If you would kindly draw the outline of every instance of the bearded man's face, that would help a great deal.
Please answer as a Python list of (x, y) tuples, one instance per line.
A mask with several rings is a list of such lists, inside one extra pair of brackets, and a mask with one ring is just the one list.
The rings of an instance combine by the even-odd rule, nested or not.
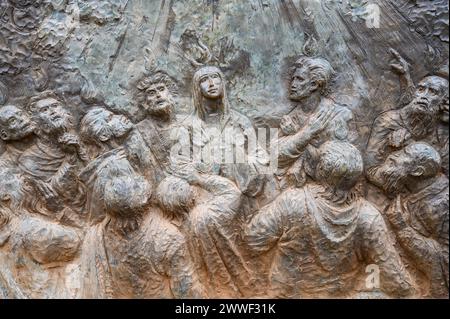
[(25, 112), (14, 106), (10, 105), (2, 108), (0, 112), (0, 124), (1, 128), (0, 133), (0, 138), (6, 141), (18, 141), (30, 135), (34, 132), (34, 127), (29, 117)]
[(174, 106), (173, 99), (172, 95), (171, 95), (170, 91), (164, 83), (156, 83), (149, 86), (145, 91), (146, 95), (145, 105), (147, 113), (151, 115), (158, 116), (165, 116), (170, 115), (173, 111)]
[(377, 179), (376, 184), (380, 185), (383, 189), (388, 195), (394, 196), (401, 193), (405, 191), (406, 185), (408, 181), (409, 173), (409, 168), (411, 164), (409, 159), (404, 152), (398, 152), (389, 156), (383, 164), (383, 165), (377, 168), (377, 173), (375, 178)]
[(37, 102), (34, 109), (33, 113), (33, 117), (37, 123), (36, 123), (41, 130), (49, 135), (56, 133), (67, 131), (71, 126), (73, 122), (73, 118), (68, 111), (64, 109), (63, 105), (60, 102), (53, 98), (47, 98)]
[(412, 132), (418, 135), (425, 134), (428, 128), (433, 125), (439, 117), (440, 110), (443, 103), (444, 95), (442, 91), (443, 85), (443, 80), (435, 77), (427, 77), (419, 83), (415, 92), (414, 97), (410, 104), (406, 108)]

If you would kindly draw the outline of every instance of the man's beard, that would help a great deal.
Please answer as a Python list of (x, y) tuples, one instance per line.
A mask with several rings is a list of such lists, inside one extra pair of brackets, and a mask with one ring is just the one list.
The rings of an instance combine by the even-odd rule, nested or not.
[(430, 129), (435, 125), (436, 117), (432, 114), (431, 114), (430, 110), (426, 109), (421, 105), (417, 104), (416, 101), (412, 101), (410, 105), (409, 103), (407, 114), (408, 119), (409, 129), (413, 136), (417, 138), (422, 138), (429, 134)]
[(294, 102), (299, 102), (303, 101), (307, 98), (308, 98), (310, 94), (308, 94), (303, 90), (291, 90), (289, 93), (289, 98)]
[(146, 103), (144, 106), (147, 111), (148, 114), (155, 117), (162, 118), (169, 118), (172, 116), (174, 109), (174, 105), (172, 101), (168, 100), (163, 104), (158, 106), (159, 105), (150, 105)]
[(406, 185), (407, 174), (405, 174), (401, 168), (397, 167), (390, 167), (388, 168), (382, 168), (381, 175), (382, 179), (383, 179), (382, 183), (382, 187), (388, 196), (394, 196), (404, 192), (406, 190), (405, 183)]
[(42, 130), (49, 135), (60, 135), (67, 132), (72, 128), (73, 124), (73, 118), (70, 114), (66, 114), (56, 121), (53, 121), (49, 123), (42, 124)]
[(35, 131), (35, 127), (32, 125), (27, 125), (27, 126), (18, 131), (13, 137), (12, 140), (16, 141), (20, 141), (32, 135)]

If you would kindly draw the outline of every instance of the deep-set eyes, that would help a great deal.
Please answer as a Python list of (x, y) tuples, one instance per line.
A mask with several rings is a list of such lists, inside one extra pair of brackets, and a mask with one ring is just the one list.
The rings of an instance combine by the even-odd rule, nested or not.
[(206, 76), (200, 79), (201, 84), (202, 83), (206, 81), (211, 78), (212, 79), (216, 79), (220, 78), (218, 74), (212, 74), (214, 75)]

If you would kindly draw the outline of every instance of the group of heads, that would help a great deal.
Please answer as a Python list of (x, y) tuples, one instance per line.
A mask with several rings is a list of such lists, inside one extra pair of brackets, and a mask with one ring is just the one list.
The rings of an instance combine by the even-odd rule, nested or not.
[[(300, 102), (316, 93), (326, 96), (330, 93), (330, 87), (336, 75), (336, 72), (328, 61), (322, 58), (302, 57), (294, 63), (291, 73), (291, 78), (289, 92), (289, 98), (293, 101)], [(423, 124), (434, 123), (436, 119), (440, 118), (448, 122), (448, 94), (449, 84), (448, 80), (439, 76), (427, 76), (417, 86), (412, 100), (406, 109), (411, 118), (418, 122), (417, 125)]]
[(29, 101), (27, 107), (23, 109), (15, 105), (5, 105), (0, 108), (0, 138), (4, 141), (18, 141), (33, 134), (43, 134), (50, 135), (67, 132), (73, 125), (73, 119), (70, 113), (65, 109), (63, 100), (50, 91), (45, 91), (36, 96), (32, 97)]
[[(408, 191), (408, 185), (419, 185), (423, 180), (432, 179), (439, 175), (441, 171), (441, 158), (438, 152), (430, 145), (424, 142), (414, 142), (387, 157), (387, 158), (377, 169), (378, 173), (375, 180), (371, 181), (383, 189), (388, 196), (394, 196)], [(320, 183), (329, 186), (335, 190), (347, 191), (353, 188), (364, 174), (364, 164), (360, 151), (354, 146), (347, 142), (339, 141), (330, 141), (323, 144), (319, 149), (313, 160), (315, 169), (313, 178)]]
[[(441, 160), (437, 150), (425, 143), (419, 142), (410, 145), (388, 157), (380, 167), (377, 184), (385, 190), (387, 194), (395, 195), (404, 192), (408, 184), (437, 176), (440, 171)], [(347, 142), (337, 141), (330, 141), (325, 143), (320, 147), (315, 160), (315, 173), (314, 178), (317, 182), (338, 192), (350, 192), (361, 177), (364, 171), (363, 161), (360, 152), (352, 145)], [(142, 176), (135, 175), (131, 176), (120, 174), (111, 177), (104, 189), (103, 200), (106, 212), (111, 216), (123, 219), (138, 216), (142, 216), (151, 203), (153, 185)], [(185, 218), (196, 204), (197, 190), (185, 180), (174, 176), (169, 176), (158, 185), (156, 191), (156, 202), (169, 216)], [(18, 170), (0, 167), (0, 218), (4, 223), (7, 217), (12, 215), (12, 211), (20, 208), (26, 192), (26, 183)]]
[(196, 194), (196, 190), (186, 180), (171, 176), (167, 177), (156, 186), (151, 181), (136, 173), (128, 174), (119, 173), (119, 174), (111, 174), (103, 189), (101, 200), (104, 210), (110, 217), (120, 220), (133, 219), (131, 220), (141, 219), (149, 209), (154, 209), (158, 206), (164, 211), (165, 215), (171, 219), (174, 218), (186, 217), (195, 204)]
[[(381, 165), (377, 167), (377, 173), (375, 177), (371, 175), (368, 179), (378, 186), (390, 197), (409, 192), (409, 185), (420, 185), (422, 181), (431, 180), (437, 177), (441, 171), (441, 158), (438, 152), (430, 145), (424, 142), (414, 142), (387, 157), (387, 158)], [(327, 186), (336, 193), (343, 192), (350, 192), (364, 175), (364, 166), (363, 159), (359, 150), (350, 143), (342, 141), (328, 141), (322, 145), (314, 155), (309, 158), (313, 166), (311, 177), (320, 184)]]
[[(377, 172), (376, 176), (370, 176), (370, 181), (380, 187), (389, 197), (408, 192), (410, 185), (420, 185), (423, 181), (435, 179), (440, 173), (442, 161), (438, 151), (430, 145), (424, 142), (415, 142), (388, 156), (384, 162), (376, 168)], [(339, 141), (330, 141), (325, 143), (320, 147), (315, 159), (314, 179), (318, 182), (325, 185), (330, 186), (333, 190), (348, 191), (354, 187), (363, 175), (364, 171), (364, 163), (360, 152), (356, 147), (347, 142)]]
[[(334, 140), (323, 143), (311, 159), (313, 164), (312, 177), (315, 181), (331, 190), (335, 194), (351, 194), (357, 184), (364, 175), (364, 165), (362, 156), (359, 150), (348, 142)], [(416, 142), (389, 156), (380, 168), (380, 175), (379, 185), (389, 194), (395, 195), (404, 191), (409, 183), (417, 183), (422, 180), (435, 177), (440, 173), (441, 160), (437, 151), (430, 145), (420, 142)], [(196, 191), (186, 180), (171, 176), (164, 179), (158, 187), (157, 196), (158, 202), (165, 211), (181, 216), (186, 216), (195, 205)]]
[[(48, 134), (68, 130), (73, 124), (71, 115), (64, 107), (63, 101), (52, 92), (46, 91), (34, 97), (29, 101), (27, 110), (23, 110), (13, 105), (7, 105), (0, 108), (0, 138), (5, 141), (19, 140), (37, 132)], [(441, 160), (438, 153), (430, 146), (424, 143), (415, 143), (391, 155), (381, 167), (383, 180), (379, 182), (386, 191), (401, 191), (406, 184), (417, 178), (425, 178), (436, 175), (439, 171)], [(354, 146), (346, 142), (330, 141), (322, 145), (315, 160), (314, 179), (337, 189), (352, 189), (363, 173), (364, 167), (361, 154)], [(290, 90), (290, 99), (300, 102), (315, 92), (326, 95), (336, 73), (326, 59), (305, 57), (298, 60), (294, 65)], [(93, 107), (86, 113), (81, 122), (81, 133), (83, 137), (96, 143), (105, 143), (115, 138), (121, 138), (131, 131), (133, 125), (125, 116), (115, 114), (103, 107)], [(169, 115), (174, 112), (176, 88), (174, 81), (165, 73), (158, 73), (143, 79), (138, 85), (138, 101), (149, 114), (158, 116)], [(222, 100), (223, 112), (227, 112), (227, 101), (224, 76), (220, 69), (213, 67), (203, 67), (193, 75), (193, 102), (198, 116), (204, 116), (203, 99)], [(424, 79), (417, 87), (414, 98), (408, 107), (415, 114), (425, 114), (436, 116), (442, 111), (444, 103), (448, 105), (448, 81), (440, 77), (432, 76)], [(167, 209), (185, 214), (194, 205), (195, 191), (186, 181), (170, 176), (159, 185), (157, 196), (161, 205)], [(111, 189), (115, 190), (122, 189), (121, 193), (111, 193), (110, 203), (114, 203), (127, 193), (126, 189), (141, 189), (141, 196), (127, 198), (133, 202), (136, 198), (136, 203), (126, 207), (134, 207), (150, 196), (147, 192), (148, 186), (142, 186), (143, 182), (132, 181), (124, 177), (118, 177), (113, 180), (117, 185)], [(120, 211), (127, 211), (123, 206)]]
[[(160, 117), (168, 117), (175, 112), (175, 98), (178, 88), (173, 79), (165, 73), (157, 72), (155, 74), (145, 77), (137, 84), (137, 101), (144, 111), (151, 116)], [(226, 90), (224, 74), (219, 68), (211, 66), (207, 66), (199, 69), (193, 76), (192, 89), (192, 94), (194, 109), (196, 113), (199, 117), (203, 118), (205, 111), (203, 105), (204, 99), (223, 102), (218, 104), (221, 108), (219, 111), (226, 114), (228, 112)]]

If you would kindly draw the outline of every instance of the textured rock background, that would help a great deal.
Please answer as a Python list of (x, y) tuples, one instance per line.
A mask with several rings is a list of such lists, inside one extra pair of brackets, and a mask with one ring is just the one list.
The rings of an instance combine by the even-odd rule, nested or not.
[[(354, 109), (364, 139), (366, 131), (364, 126), (371, 122), (376, 114), (393, 107), (399, 96), (398, 80), (389, 67), (389, 47), (395, 48), (411, 63), (413, 75), (416, 80), (428, 74), (447, 68), (443, 65), (448, 56), (448, 10), (443, 10), (449, 1), (377, 1), (380, 11), (380, 28), (367, 28), (368, 1), (221, 0), (150, 0), (146, 1), (130, 0), (90, 1), (86, 0), (20, 1), (1, 0), (0, 77), (3, 91), (13, 100), (32, 95), (34, 91), (52, 88), (64, 94), (74, 109), (85, 109), (88, 103), (104, 102), (112, 109), (127, 113), (137, 120), (141, 115), (133, 100), (135, 83), (147, 69), (155, 66), (168, 72), (178, 82), (180, 89), (180, 112), (190, 112), (190, 82), (194, 69), (187, 56), (192, 56), (201, 63), (208, 61), (202, 54), (196, 41), (180, 39), (186, 30), (194, 30), (211, 55), (209, 64), (219, 65), (226, 72), (233, 107), (254, 118), (263, 117), (270, 119), (291, 109), (285, 95), (288, 65), (304, 52), (325, 57), (331, 61), (339, 75), (335, 98)], [(84, 100), (78, 99), (79, 92)], [(190, 43), (192, 49), (186, 49)]]

